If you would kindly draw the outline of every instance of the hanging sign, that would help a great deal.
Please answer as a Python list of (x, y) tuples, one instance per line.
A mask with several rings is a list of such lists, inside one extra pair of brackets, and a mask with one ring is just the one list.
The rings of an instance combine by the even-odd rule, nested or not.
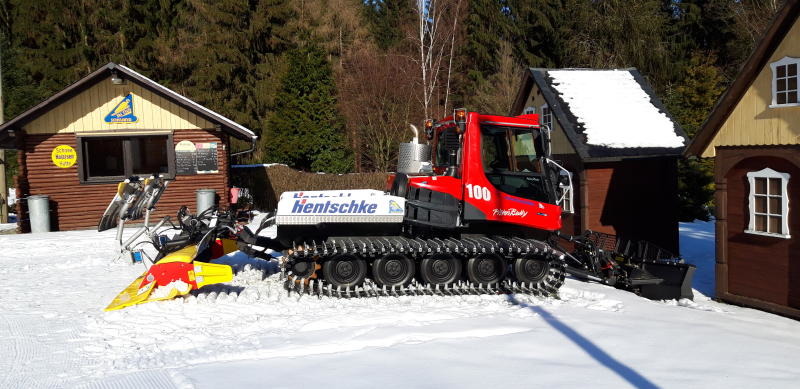
[(51, 158), (56, 167), (63, 168), (67, 168), (71, 167), (76, 163), (77, 159), (77, 155), (76, 150), (72, 147), (68, 145), (59, 145), (53, 149), (51, 154)]
[(206, 143), (197, 143), (197, 173), (201, 174), (218, 173), (217, 144), (216, 142), (210, 142)]
[(184, 140), (175, 145), (176, 167), (176, 175), (193, 175), (197, 173), (197, 153), (195, 144), (192, 141)]
[(134, 114), (133, 102), (131, 93), (130, 93), (121, 100), (104, 119), (106, 123), (130, 123), (137, 122), (138, 118)]

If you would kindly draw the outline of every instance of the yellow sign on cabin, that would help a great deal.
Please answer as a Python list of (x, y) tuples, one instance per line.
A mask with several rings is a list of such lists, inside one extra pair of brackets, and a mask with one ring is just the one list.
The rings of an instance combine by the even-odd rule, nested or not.
[(58, 167), (63, 168), (67, 168), (72, 167), (76, 163), (77, 159), (77, 155), (76, 150), (72, 147), (68, 145), (59, 145), (52, 150), (51, 156), (53, 163)]

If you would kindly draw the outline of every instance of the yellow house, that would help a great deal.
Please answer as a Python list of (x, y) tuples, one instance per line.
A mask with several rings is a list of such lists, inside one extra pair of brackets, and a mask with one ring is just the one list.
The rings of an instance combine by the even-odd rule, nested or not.
[(724, 300), (800, 318), (800, 212), (792, 208), (800, 205), (800, 95), (798, 86), (800, 66), (800, 25), (797, 21), (800, 10), (800, 0), (788, 0), (729, 88), (721, 98), (698, 134), (684, 152), (689, 157), (715, 158), (716, 206), (716, 296)]

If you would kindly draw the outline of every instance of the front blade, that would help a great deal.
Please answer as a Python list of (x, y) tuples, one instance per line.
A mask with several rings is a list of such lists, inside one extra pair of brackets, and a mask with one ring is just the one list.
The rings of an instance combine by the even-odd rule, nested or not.
[(139, 277), (133, 281), (130, 285), (117, 295), (114, 299), (104, 310), (107, 311), (117, 310), (144, 302), (148, 299), (156, 284), (155, 282), (150, 282), (146, 285), (142, 285), (149, 272), (148, 270)]
[(117, 296), (105, 310), (108, 311), (115, 310), (142, 303), (172, 299), (176, 297), (186, 295), (191, 291), (207, 285), (231, 281), (233, 277), (232, 268), (228, 265), (199, 262), (184, 262), (178, 261), (186, 256), (175, 256), (176, 262), (158, 263), (152, 266)]

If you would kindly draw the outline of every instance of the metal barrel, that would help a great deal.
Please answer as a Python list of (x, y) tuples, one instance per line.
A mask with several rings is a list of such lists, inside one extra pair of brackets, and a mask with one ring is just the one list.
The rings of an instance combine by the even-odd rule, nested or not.
[(214, 189), (196, 189), (196, 214), (199, 214), (208, 209), (213, 207), (215, 202), (215, 198), (216, 192)]
[(50, 219), (49, 200), (49, 196), (45, 195), (35, 195), (27, 197), (31, 229), (31, 233), (50, 232)]

